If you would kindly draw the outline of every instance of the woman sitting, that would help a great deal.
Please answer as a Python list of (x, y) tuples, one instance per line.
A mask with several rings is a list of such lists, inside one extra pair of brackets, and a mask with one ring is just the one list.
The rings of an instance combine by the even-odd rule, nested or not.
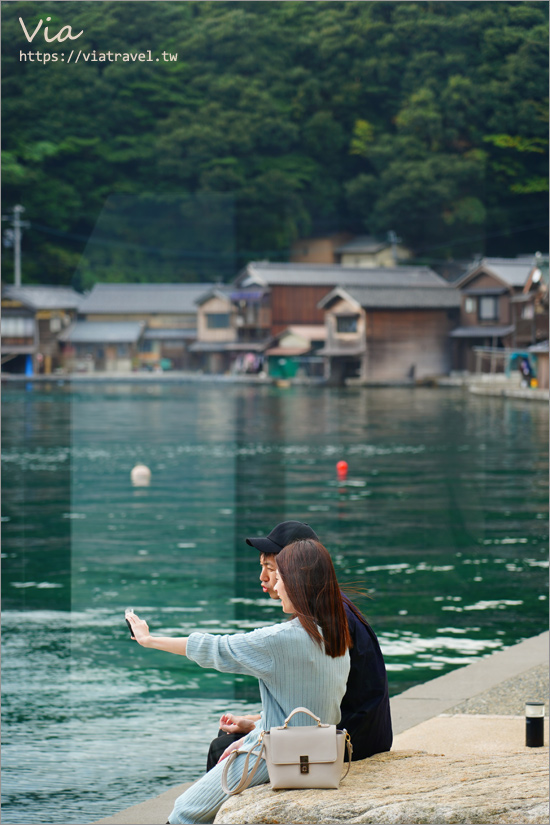
[[(340, 721), (340, 704), (345, 692), (349, 669), (349, 649), (351, 640), (339, 586), (329, 553), (318, 541), (303, 538), (281, 550), (277, 558), (278, 572), (276, 587), (284, 613), (292, 615), (290, 621), (248, 632), (222, 636), (198, 633), (179, 638), (151, 636), (146, 622), (133, 613), (127, 615), (137, 642), (143, 646), (187, 656), (202, 667), (233, 673), (253, 675), (258, 678), (262, 707), (261, 717), (241, 744), (242, 749), (249, 750), (256, 744), (261, 730), (282, 725), (293, 709), (299, 706), (306, 707), (325, 723), (336, 724)], [(229, 796), (222, 790), (221, 777), (224, 765), (221, 761), (176, 800), (168, 823), (212, 823), (218, 810)], [(228, 771), (228, 787), (235, 787), (242, 775), (245, 754), (239, 754)], [(263, 760), (250, 785), (264, 784), (270, 780)], [(290, 725), (315, 724), (311, 718), (302, 714), (292, 717)]]

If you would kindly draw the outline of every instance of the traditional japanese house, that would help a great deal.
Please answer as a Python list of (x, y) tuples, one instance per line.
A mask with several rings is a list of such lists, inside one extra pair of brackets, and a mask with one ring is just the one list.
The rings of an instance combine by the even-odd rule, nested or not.
[(71, 288), (62, 286), (21, 286), (5, 285), (2, 289), (1, 350), (3, 371), (31, 374), (40, 373), (48, 374), (61, 367), (61, 350), (59, 345), (58, 336), (75, 318), (83, 296)]
[(523, 256), (514, 259), (500, 258), (484, 258), (454, 284), (462, 295), (459, 326), (450, 333), (453, 343), (452, 363), (454, 370), (472, 372), (478, 371), (484, 351), (493, 356), (492, 365), (503, 371), (505, 362), (504, 358), (495, 360), (495, 352), (521, 346), (532, 342), (524, 340), (525, 327), (519, 321), (528, 320), (532, 309), (526, 309), (530, 302), (521, 299), (524, 287), (533, 268), (534, 256)]
[(405, 261), (411, 257), (411, 252), (397, 241), (394, 233), (389, 233), (389, 237), (383, 240), (370, 236), (359, 236), (348, 241), (335, 249), (335, 260), (344, 266), (376, 268), (383, 267), (396, 267), (400, 261)]
[[(194, 364), (189, 348), (197, 336), (197, 299), (213, 284), (201, 283), (137, 284), (119, 283), (97, 283), (79, 307), (79, 319), (85, 323), (102, 323), (107, 338), (105, 344), (110, 341), (109, 324), (132, 323), (142, 324), (142, 332), (135, 341), (136, 350), (132, 357), (132, 368), (137, 369), (190, 369)], [(112, 327), (114, 339), (119, 333), (121, 327)], [(98, 328), (90, 328), (90, 335), (94, 338)], [(79, 326), (79, 335), (85, 335), (85, 329)]]
[(139, 346), (145, 327), (145, 321), (77, 321), (58, 336), (63, 346), (63, 364), (66, 372), (129, 372), (134, 369), (137, 361)]
[(409, 383), (431, 379), (449, 372), (451, 364), (449, 334), (458, 322), (460, 299), (459, 292), (429, 269), (422, 270), (405, 267), (386, 273), (385, 279), (372, 272), (370, 277), (362, 286), (348, 285), (335, 287), (319, 303), (319, 308), (324, 311), (327, 334), (326, 346), (318, 353), (326, 358), (326, 379), (336, 383), (343, 383), (348, 379), (356, 379), (366, 383)]
[(244, 373), (258, 373), (263, 367), (262, 352), (268, 339), (269, 331), (269, 308), (267, 303), (268, 293), (263, 289), (239, 289), (232, 285), (218, 285), (205, 292), (197, 301), (197, 340), (190, 348), (197, 366), (205, 372), (213, 374), (225, 373), (229, 371)]
[[(391, 283), (392, 279), (408, 278), (410, 283), (419, 278), (436, 279), (438, 283), (442, 281), (433, 271), (426, 267), (385, 267), (371, 268), (347, 267), (340, 265), (320, 265), (289, 263), (251, 262), (239, 273), (234, 283), (235, 290), (257, 292), (262, 292), (262, 298), (267, 310), (265, 317), (268, 324), (270, 337), (274, 337), (289, 327), (299, 325), (324, 325), (324, 309), (318, 304), (331, 289), (339, 285), (359, 287), (374, 283), (378, 284)], [(245, 297), (244, 306), (248, 305), (249, 301)]]

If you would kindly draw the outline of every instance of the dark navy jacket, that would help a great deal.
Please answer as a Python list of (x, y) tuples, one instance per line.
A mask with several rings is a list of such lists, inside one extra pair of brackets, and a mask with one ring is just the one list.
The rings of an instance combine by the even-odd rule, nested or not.
[(350, 735), (353, 747), (352, 761), (363, 759), (380, 752), (390, 751), (393, 739), (387, 676), (383, 656), (375, 633), (364, 619), (364, 623), (355, 615), (344, 596), (344, 603), (353, 645), (350, 650), (350, 671), (347, 683), (347, 688), (341, 704), (341, 720), (337, 727), (341, 729), (345, 728)]

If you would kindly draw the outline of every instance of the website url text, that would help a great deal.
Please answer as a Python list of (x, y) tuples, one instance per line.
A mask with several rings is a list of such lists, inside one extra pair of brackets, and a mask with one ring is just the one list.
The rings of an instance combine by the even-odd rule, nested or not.
[(110, 51), (102, 52), (95, 51), (87, 52), (80, 50), (71, 50), (70, 53), (65, 53), (33, 51), (20, 51), (20, 62), (38, 62), (42, 63), (55, 62), (77, 63), (81, 60), (88, 62), (145, 62), (177, 62), (178, 55), (163, 51), (160, 57), (154, 57), (151, 50), (143, 52), (130, 53), (126, 52), (120, 53)]

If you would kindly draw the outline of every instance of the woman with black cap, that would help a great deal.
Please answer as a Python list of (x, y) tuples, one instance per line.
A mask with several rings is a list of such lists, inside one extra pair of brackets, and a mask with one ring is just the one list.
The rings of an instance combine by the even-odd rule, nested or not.
[[(387, 675), (383, 655), (375, 632), (362, 614), (349, 598), (341, 593), (352, 642), (350, 653), (350, 670), (345, 694), (341, 703), (341, 718), (338, 728), (348, 730), (353, 747), (353, 761), (364, 759), (377, 753), (390, 751), (393, 739)], [(286, 521), (279, 524), (265, 537), (247, 538), (246, 543), (259, 551), (261, 568), (260, 581), (263, 592), (276, 601), (279, 597), (275, 589), (278, 556), (283, 547), (299, 538), (312, 538), (319, 541), (318, 537), (309, 524), (296, 521)], [(257, 717), (225, 714), (220, 718), (220, 732), (210, 745), (207, 762), (208, 771), (222, 758), (226, 757), (233, 748), (238, 746), (243, 735), (248, 733)]]
[[(261, 718), (244, 740), (243, 748), (248, 751), (258, 742), (259, 731), (282, 725), (291, 711), (300, 706), (306, 707), (326, 723), (337, 724), (340, 719), (340, 704), (345, 692), (349, 669), (349, 648), (351, 640), (339, 587), (330, 555), (316, 539), (301, 539), (282, 549), (278, 556), (277, 591), (283, 611), (292, 617), (289, 621), (245, 633), (220, 636), (198, 633), (180, 638), (151, 636), (146, 622), (133, 613), (126, 614), (136, 640), (142, 646), (186, 656), (201, 666), (227, 672), (252, 675), (258, 677), (262, 704)], [(211, 823), (228, 795), (222, 790), (221, 777), (224, 765), (221, 761), (176, 800), (168, 823)], [(245, 754), (239, 753), (229, 770), (228, 785), (234, 787), (242, 775)], [(263, 759), (252, 780), (252, 786), (268, 782), (267, 768)], [(289, 724), (304, 724), (303, 718), (294, 717)]]

